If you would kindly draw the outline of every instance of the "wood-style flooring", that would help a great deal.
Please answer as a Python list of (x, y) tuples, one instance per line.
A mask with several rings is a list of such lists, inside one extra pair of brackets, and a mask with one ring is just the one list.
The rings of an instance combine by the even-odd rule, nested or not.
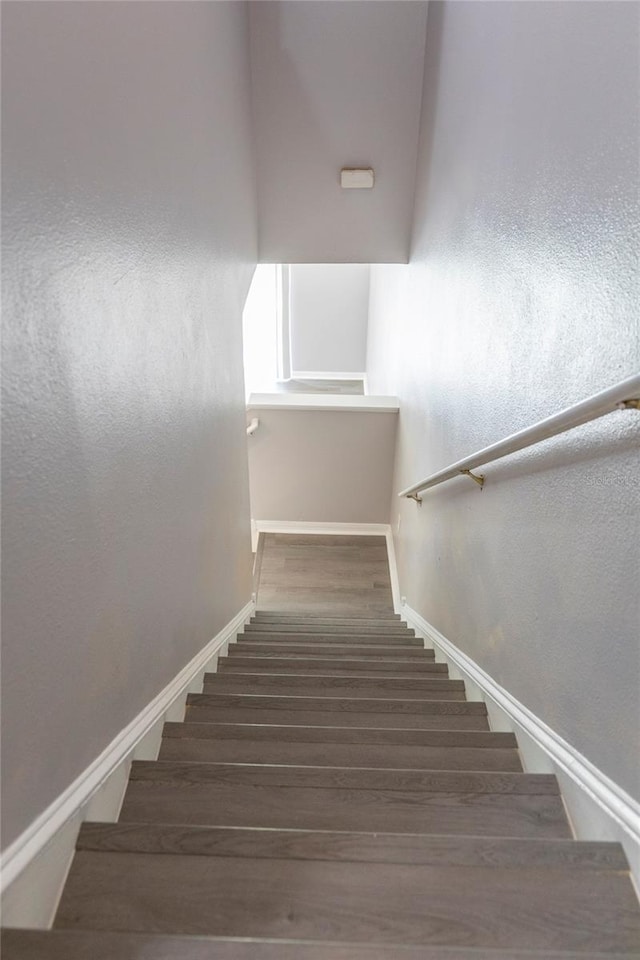
[(315, 615), (327, 614), (334, 617), (383, 616), (393, 612), (391, 587), (385, 537), (379, 536), (336, 536), (273, 534), (260, 534), (257, 559), (258, 577), (258, 607), (265, 611), (298, 612)]
[(184, 722), (166, 723), (158, 760), (134, 762), (118, 823), (84, 823), (52, 931), (3, 931), (2, 960), (525, 960), (622, 960), (640, 956), (640, 911), (620, 845), (574, 841), (555, 777), (524, 772), (514, 734), (490, 731), (484, 703), (466, 701), (463, 683), (449, 679), (446, 668), (394, 614), (356, 619), (259, 611), (204, 682), (203, 693), (189, 696)]

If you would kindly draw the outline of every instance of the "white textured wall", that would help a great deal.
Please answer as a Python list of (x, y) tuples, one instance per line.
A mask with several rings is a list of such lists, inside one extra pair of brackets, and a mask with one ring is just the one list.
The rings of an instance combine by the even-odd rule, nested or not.
[(250, 131), (247, 11), (242, 3), (7, 3), (3, 4), (4, 395), (3, 518), (3, 842), (8, 843), (76, 777), (112, 739), (250, 598), (251, 578), (248, 483), (243, 400), (241, 311), (256, 253)]
[[(408, 267), (373, 267), (369, 344), (370, 391), (399, 394), (401, 405), (395, 479), (396, 491), (471, 452), (636, 372), (640, 365), (637, 238), (638, 212), (638, 7), (632, 3), (430, 3), (422, 137), (412, 259)], [(425, 493), (423, 506), (392, 500), (392, 520), (402, 517), (397, 549), (402, 592), (416, 609), (552, 727), (625, 788), (639, 796), (637, 750), (640, 713), (638, 444), (640, 415), (624, 411), (487, 467), (484, 492), (464, 477)]]
[(369, 297), (369, 266), (360, 264), (295, 264), (290, 267), (290, 320), (292, 367), (294, 371), (364, 372), (366, 365), (366, 349)]
[[(259, 253), (261, 262), (406, 262), (408, 258), (424, 58), (426, 3), (398, 0), (371, 2), (261, 0), (251, 3), (252, 85), (258, 162), (259, 228)], [(346, 165), (374, 167), (377, 181), (373, 190), (343, 190), (340, 186), (340, 169)]]

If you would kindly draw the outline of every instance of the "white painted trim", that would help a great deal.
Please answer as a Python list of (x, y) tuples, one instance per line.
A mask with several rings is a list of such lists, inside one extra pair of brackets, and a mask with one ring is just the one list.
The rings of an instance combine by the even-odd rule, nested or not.
[(401, 603), (399, 581), (392, 528), (389, 524), (386, 532), (387, 550), (394, 613), (401, 613)]
[(354, 523), (332, 522), (284, 521), (277, 521), (255, 520), (255, 528), (257, 533), (275, 533), (305, 535), (320, 535), (387, 536), (390, 525), (381, 523)]
[(265, 394), (252, 393), (249, 397), (246, 410), (275, 409), (302, 410), (341, 412), (397, 413), (399, 409), (399, 401), (397, 397), (386, 396), (332, 394)]
[(226, 642), (230, 640), (251, 615), (255, 605), (250, 601), (110, 743), (103, 751), (70, 785), (2, 854), (0, 862), (1, 888), (3, 893), (9, 886), (71, 820), (78, 817), (78, 812), (85, 807), (118, 766), (127, 762), (138, 744), (181, 696), (185, 698), (193, 681)]
[(288, 264), (281, 264), (276, 266), (276, 330), (277, 352), (277, 377), (280, 382), (286, 382), (292, 377), (291, 370), (290, 299), (290, 268)]
[(366, 372), (362, 371), (355, 372), (333, 371), (302, 371), (294, 370), (291, 374), (291, 379), (318, 380), (355, 381), (366, 381)]
[[(443, 654), (444, 658), (452, 664), (479, 689), (488, 706), (494, 705), (510, 719), (516, 733), (521, 730), (546, 754), (555, 769), (561, 773), (592, 801), (592, 811), (599, 811), (600, 822), (604, 817), (608, 822), (602, 831), (595, 829), (593, 838), (603, 835), (612, 835), (611, 824), (615, 825), (630, 862), (631, 867), (638, 878), (640, 867), (640, 804), (544, 722), (500, 685), (473, 660), (445, 637), (406, 603), (401, 609), (403, 619)], [(571, 817), (571, 802), (565, 790), (563, 794)]]

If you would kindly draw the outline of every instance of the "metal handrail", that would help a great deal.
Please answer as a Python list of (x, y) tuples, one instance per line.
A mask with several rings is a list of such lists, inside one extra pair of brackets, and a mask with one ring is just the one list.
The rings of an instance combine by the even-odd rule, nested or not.
[(474, 469), (544, 440), (606, 415), (620, 409), (640, 409), (640, 374), (631, 377), (527, 428), (517, 432), (498, 442), (486, 447), (413, 485), (400, 492), (397, 496), (411, 498), (421, 503), (420, 492), (460, 475), (468, 476), (481, 486), (485, 483), (483, 476), (471, 473)]

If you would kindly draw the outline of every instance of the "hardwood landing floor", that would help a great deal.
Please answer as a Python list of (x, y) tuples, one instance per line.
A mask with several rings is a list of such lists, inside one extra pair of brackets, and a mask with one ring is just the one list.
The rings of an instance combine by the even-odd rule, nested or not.
[(393, 608), (386, 543), (383, 536), (336, 536), (272, 534), (260, 535), (259, 551), (258, 608), (265, 611), (298, 612), (315, 615), (327, 614), (331, 616), (375, 616), (393, 613)]
[[(258, 611), (204, 681), (202, 693), (189, 695), (184, 721), (166, 723), (157, 761), (134, 761), (118, 823), (83, 823), (52, 931), (4, 930), (2, 936), (2, 960), (606, 960), (640, 958), (640, 911), (623, 851), (618, 844), (574, 841), (555, 776), (525, 773), (514, 734), (490, 731), (485, 704), (466, 700), (464, 686), (387, 607), (382, 615), (351, 618)], [(356, 550), (341, 537), (340, 550)]]

